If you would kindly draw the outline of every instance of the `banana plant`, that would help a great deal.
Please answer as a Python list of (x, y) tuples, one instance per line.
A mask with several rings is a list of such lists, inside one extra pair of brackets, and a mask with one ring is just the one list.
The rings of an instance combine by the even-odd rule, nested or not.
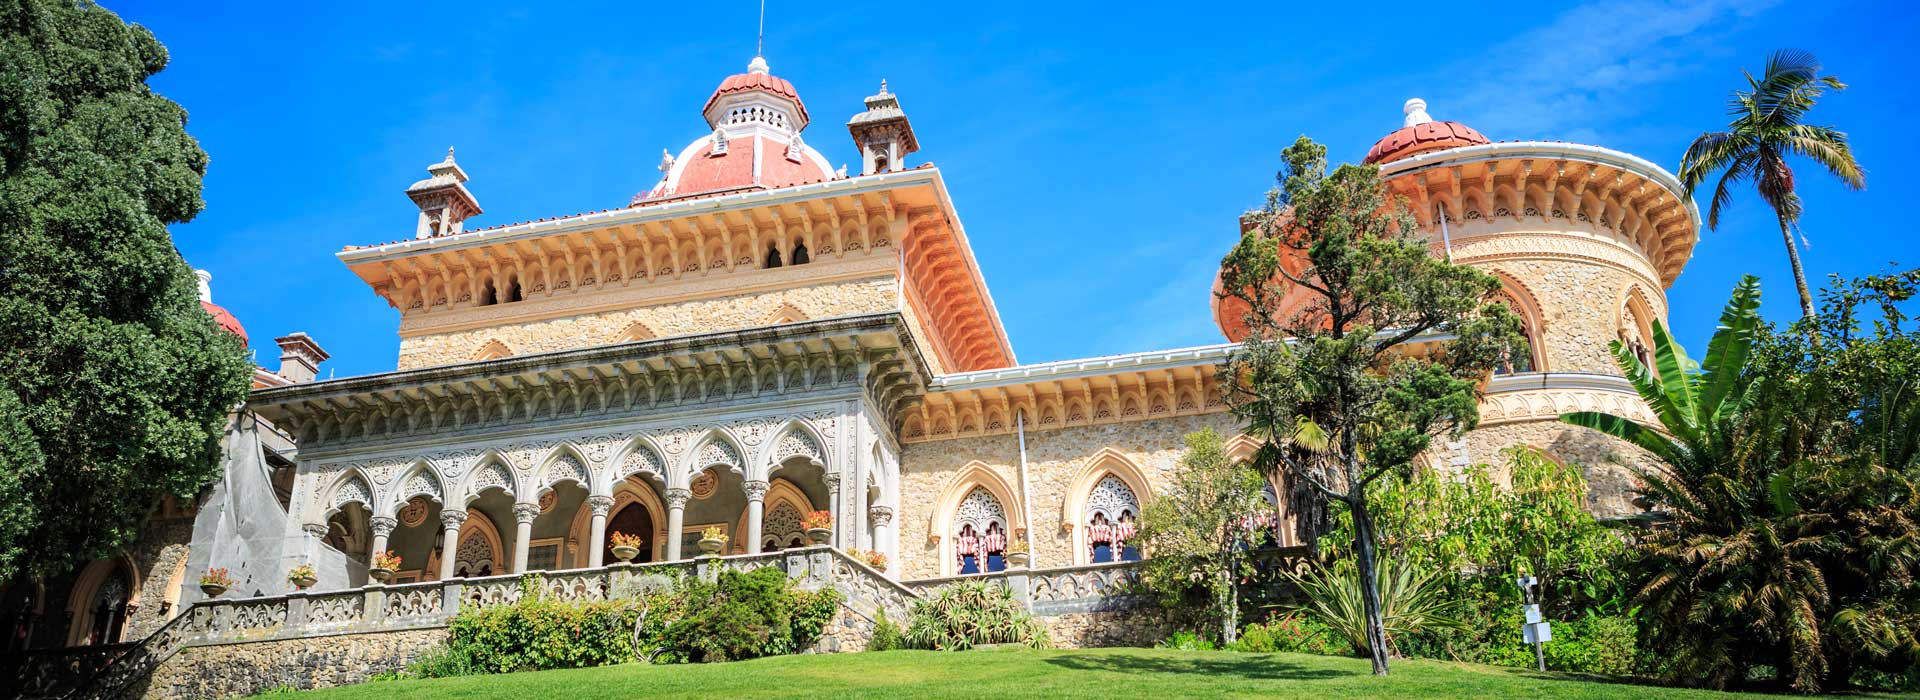
[(1649, 367), (1617, 339), (1608, 346), (1615, 360), (1661, 425), (1656, 429), (1616, 415), (1590, 411), (1570, 412), (1559, 417), (1565, 423), (1591, 428), (1632, 443), (1656, 455), (1671, 469), (1688, 471), (1734, 448), (1728, 423), (1747, 408), (1749, 384), (1742, 375), (1761, 325), (1759, 281), (1749, 274), (1741, 279), (1724, 309), (1704, 361), (1696, 364), (1659, 321), (1652, 323), (1654, 367)]

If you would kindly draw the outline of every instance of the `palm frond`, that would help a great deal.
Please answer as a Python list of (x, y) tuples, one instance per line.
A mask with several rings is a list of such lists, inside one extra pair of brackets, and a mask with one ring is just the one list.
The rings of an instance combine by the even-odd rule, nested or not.
[(1737, 403), (1726, 401), (1738, 385), (1754, 340), (1754, 334), (1761, 322), (1758, 311), (1761, 301), (1758, 277), (1746, 274), (1737, 284), (1720, 317), (1719, 326), (1709, 343), (1707, 353), (1702, 364), (1702, 407), (1707, 415), (1715, 419), (1726, 416), (1726, 408)]
[(1855, 190), (1863, 189), (1865, 184), (1865, 173), (1853, 156), (1846, 134), (1830, 127), (1796, 124), (1790, 127), (1783, 143), (1789, 151), (1818, 163), (1848, 187)]

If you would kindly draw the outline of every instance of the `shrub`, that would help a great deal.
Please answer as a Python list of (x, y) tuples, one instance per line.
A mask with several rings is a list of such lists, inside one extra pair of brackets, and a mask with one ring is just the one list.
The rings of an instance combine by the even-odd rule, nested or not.
[(1548, 668), (1552, 670), (1615, 675), (1628, 675), (1636, 672), (1638, 663), (1637, 626), (1633, 618), (1625, 616), (1589, 615), (1553, 626), (1553, 640), (1544, 645), (1543, 650)]
[(964, 650), (979, 644), (1020, 643), (1037, 649), (1050, 646), (1044, 626), (1032, 618), (1006, 588), (980, 581), (963, 581), (938, 588), (932, 596), (916, 602), (905, 634), (909, 647), (936, 650)]
[(789, 653), (811, 646), (840, 604), (839, 594), (831, 589), (810, 593), (797, 590), (780, 569), (765, 568), (746, 573), (722, 571), (713, 583), (693, 582), (684, 587), (681, 598), (688, 603), (682, 615), (667, 625), (663, 637), (667, 645), (693, 661), (726, 661)]
[(1158, 648), (1172, 649), (1186, 651), (1212, 651), (1216, 649), (1216, 645), (1211, 641), (1201, 637), (1192, 631), (1179, 631), (1157, 644)]
[(639, 609), (630, 601), (572, 603), (544, 600), (530, 594), (515, 604), (461, 612), (450, 625), (450, 650), (464, 659), (436, 660), (457, 671), (462, 662), (473, 672), (503, 672), (605, 665), (634, 659), (632, 628)]
[(1311, 617), (1297, 612), (1271, 616), (1267, 621), (1243, 627), (1237, 640), (1225, 648), (1231, 651), (1250, 653), (1272, 653), (1281, 652), (1329, 655), (1351, 655), (1352, 648), (1341, 636), (1326, 625)]
[[(1464, 625), (1449, 615), (1453, 606), (1438, 576), (1403, 561), (1383, 557), (1378, 561), (1375, 573), (1384, 631), (1391, 647), (1395, 639), (1429, 630), (1458, 630)], [(1300, 608), (1316, 617), (1349, 643), (1356, 654), (1368, 651), (1366, 618), (1360, 592), (1361, 588), (1357, 567), (1350, 559), (1329, 566), (1313, 568), (1303, 575), (1288, 575), (1289, 579), (1299, 588), (1306, 601)]]
[(441, 678), (473, 675), (486, 672), (482, 669), (476, 668), (465, 648), (456, 646), (450, 638), (448, 643), (433, 647), (411, 662), (407, 668), (408, 675), (418, 678)]
[(886, 617), (884, 610), (877, 613), (872, 634), (867, 647), (867, 651), (884, 651), (908, 648), (903, 631), (895, 624)]

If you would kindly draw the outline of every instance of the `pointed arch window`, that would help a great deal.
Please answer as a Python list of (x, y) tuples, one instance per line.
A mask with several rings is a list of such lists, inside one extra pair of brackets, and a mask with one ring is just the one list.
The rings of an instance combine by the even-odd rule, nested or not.
[(1001, 571), (1006, 568), (1005, 558), (1008, 542), (1008, 523), (1004, 507), (996, 497), (984, 487), (976, 486), (961, 502), (954, 519), (955, 571), (960, 574), (970, 574)]
[(1521, 329), (1524, 346), (1505, 348), (1499, 363), (1493, 372), (1497, 376), (1535, 372), (1534, 353), (1538, 343), (1538, 330), (1528, 310), (1511, 291), (1503, 290), (1495, 297), (1494, 302), (1507, 306), (1521, 320)]
[(1117, 476), (1109, 474), (1097, 481), (1087, 501), (1089, 562), (1095, 563), (1122, 561), (1136, 561), (1140, 559), (1137, 537), (1137, 517), (1140, 510), (1138, 499), (1132, 488)]

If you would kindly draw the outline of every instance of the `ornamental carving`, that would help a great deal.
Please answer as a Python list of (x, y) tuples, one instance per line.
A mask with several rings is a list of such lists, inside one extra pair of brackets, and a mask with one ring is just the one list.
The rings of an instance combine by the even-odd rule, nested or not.
[(775, 423), (774, 419), (761, 418), (735, 422), (729, 425), (731, 432), (745, 444), (751, 446), (757, 446), (763, 441), (767, 433), (773, 428)]
[(415, 497), (410, 500), (397, 512), (398, 521), (408, 527), (415, 527), (425, 522), (429, 508), (427, 500), (423, 497)]
[(513, 477), (506, 467), (497, 462), (492, 462), (481, 468), (476, 475), (474, 482), (473, 493), (478, 494), (490, 488), (498, 488), (511, 494), (514, 490), (514, 481)]
[(721, 440), (712, 440), (701, 447), (696, 459), (696, 466), (726, 465), (738, 469), (742, 463), (736, 450), (729, 444)]
[(1105, 515), (1109, 522), (1119, 522), (1122, 511), (1138, 515), (1140, 511), (1136, 494), (1124, 481), (1109, 473), (1097, 482), (1090, 493), (1087, 503), (1087, 517), (1090, 521), (1096, 515)]
[(364, 480), (358, 476), (353, 476), (341, 485), (336, 492), (332, 501), (332, 506), (338, 508), (352, 502), (357, 502), (364, 506), (372, 502), (371, 490)]
[(589, 483), (587, 472), (586, 468), (570, 453), (559, 457), (549, 465), (545, 485), (551, 485), (563, 480), (571, 480), (576, 483), (584, 485)]
[(544, 514), (552, 511), (557, 502), (557, 492), (549, 490), (541, 495), (538, 500), (538, 513)]
[(636, 445), (622, 460), (619, 470), (619, 476), (623, 478), (638, 473), (644, 473), (658, 477), (664, 473), (662, 461), (650, 448), (644, 445)]
[(775, 446), (771, 462), (777, 465), (797, 456), (803, 456), (818, 464), (825, 464), (826, 461), (820, 447), (814, 439), (803, 430), (788, 430)]
[(708, 469), (699, 473), (689, 484), (689, 490), (695, 500), (706, 500), (712, 497), (717, 489), (719, 479), (712, 469)]
[(795, 541), (805, 542), (804, 529), (801, 525), (802, 515), (790, 502), (782, 501), (767, 513), (762, 526), (762, 542), (774, 548), (783, 548)]
[(438, 481), (426, 470), (417, 471), (407, 478), (400, 491), (400, 498), (407, 499), (423, 497), (436, 501), (442, 501), (442, 491)]
[(984, 487), (976, 486), (962, 501), (956, 512), (953, 523), (953, 529), (957, 532), (967, 525), (972, 525), (976, 533), (985, 532), (989, 524), (998, 523), (1004, 528), (1007, 524), (1005, 512), (1000, 501)]

